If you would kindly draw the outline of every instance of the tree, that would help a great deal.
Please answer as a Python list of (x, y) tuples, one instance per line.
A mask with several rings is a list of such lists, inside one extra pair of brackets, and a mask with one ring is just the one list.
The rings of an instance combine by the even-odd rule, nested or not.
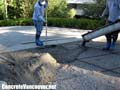
[(85, 4), (80, 6), (80, 8), (82, 8), (84, 12), (84, 15), (89, 17), (96, 18), (100, 17), (100, 16), (102, 13), (105, 7), (105, 0), (96, 0), (96, 3), (94, 4)]
[[(0, 3), (0, 12), (1, 10), (4, 14), (5, 15), (0, 14), (3, 16), (7, 16), (5, 18), (13, 19), (18, 18), (31, 18), (33, 13), (34, 7), (34, 5), (37, 0), (1, 0)], [(48, 0), (49, 4), (48, 11), (48, 16), (53, 17), (66, 17), (68, 16), (68, 12), (66, 0)]]
[(32, 16), (34, 3), (38, 0), (33, 0), (35, 1), (31, 0), (12, 0), (10, 4), (9, 2), (8, 9), (8, 14), (9, 18), (13, 18), (11, 19), (16, 18), (31, 18)]
[(21, 6), (22, 14), (21, 12), (22, 17), (26, 18), (27, 16), (27, 18), (32, 17), (33, 9), (34, 9), (34, 5), (37, 0), (21, 0), (22, 2), (21, 1)]
[(14, 10), (15, 5), (12, 3), (16, 0), (1, 0), (0, 3), (0, 11), (1, 11), (0, 15), (0, 19), (4, 19), (2, 18), (7, 19), (8, 19), (14, 16), (15, 12), (14, 13), (15, 9)]
[(67, 3), (66, 0), (49, 0), (48, 14), (48, 16), (53, 17), (67, 17), (68, 15)]
[(0, 19), (4, 19), (3, 18), (6, 19), (8, 18), (7, 9), (7, 0), (1, 0), (0, 3), (0, 13), (1, 11), (0, 16), (3, 17)]
[(2, 18), (3, 20), (5, 15), (4, 12), (4, 0), (1, 0), (0, 3), (0, 13), (1, 11), (0, 16), (0, 21)]

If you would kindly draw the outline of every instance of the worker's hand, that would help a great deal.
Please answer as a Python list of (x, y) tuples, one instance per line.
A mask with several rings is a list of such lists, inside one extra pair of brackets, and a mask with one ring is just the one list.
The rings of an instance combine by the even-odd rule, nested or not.
[(43, 22), (46, 23), (46, 19), (43, 19)]
[(42, 21), (45, 23), (46, 23), (46, 21), (43, 17)]
[(39, 16), (39, 19), (44, 22), (46, 22), (46, 21), (43, 16)]

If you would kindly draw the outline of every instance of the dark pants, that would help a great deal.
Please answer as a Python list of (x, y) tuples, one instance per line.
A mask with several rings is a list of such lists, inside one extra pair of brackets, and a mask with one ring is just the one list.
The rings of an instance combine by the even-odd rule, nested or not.
[[(107, 43), (115, 42), (114, 43), (117, 41), (119, 31), (120, 30), (109, 33), (105, 35), (107, 40)], [(108, 21), (108, 24), (113, 24), (113, 22)]]

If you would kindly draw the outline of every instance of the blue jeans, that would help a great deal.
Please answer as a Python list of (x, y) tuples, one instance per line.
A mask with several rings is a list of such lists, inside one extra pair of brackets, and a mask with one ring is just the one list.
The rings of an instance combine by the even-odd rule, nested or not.
[(41, 34), (43, 27), (43, 21), (39, 21), (33, 20), (34, 25), (36, 29), (36, 33), (37, 35), (41, 35)]

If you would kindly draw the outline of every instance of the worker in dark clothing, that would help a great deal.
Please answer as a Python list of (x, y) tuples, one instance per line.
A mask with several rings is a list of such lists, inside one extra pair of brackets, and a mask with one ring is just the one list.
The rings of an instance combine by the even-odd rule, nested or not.
[[(112, 24), (118, 22), (120, 18), (120, 0), (106, 0), (106, 7), (104, 11), (103, 12), (103, 13), (101, 17), (108, 16), (107, 22), (108, 24)], [(119, 31), (116, 31), (109, 33), (105, 35), (107, 40), (107, 43), (105, 48), (103, 49), (105, 50), (114, 49), (115, 47), (118, 36)]]

